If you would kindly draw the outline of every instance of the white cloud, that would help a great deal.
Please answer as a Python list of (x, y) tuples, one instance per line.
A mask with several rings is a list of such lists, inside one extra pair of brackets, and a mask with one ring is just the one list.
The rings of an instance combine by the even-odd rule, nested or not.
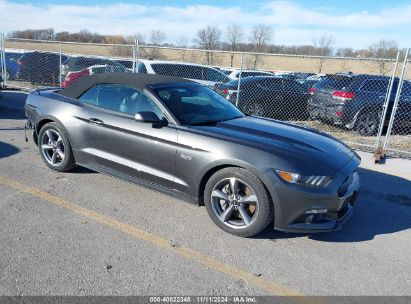
[(272, 23), (284, 25), (305, 25), (326, 26), (361, 29), (383, 28), (404, 25), (411, 26), (410, 14), (411, 16), (411, 4), (406, 6), (382, 10), (375, 13), (371, 13), (367, 11), (363, 11), (348, 13), (338, 11), (335, 9), (320, 7), (322, 8), (306, 8), (289, 1), (273, 1), (263, 5), (268, 11), (267, 16), (273, 19)]
[(271, 25), (275, 31), (275, 37), (274, 42), (278, 44), (303, 44), (310, 43), (313, 37), (326, 33), (335, 35), (337, 46), (365, 47), (374, 40), (381, 38), (389, 38), (397, 40), (403, 47), (411, 45), (408, 32), (411, 25), (411, 5), (383, 10), (372, 13), (365, 11), (353, 12), (349, 14), (325, 7), (314, 8), (301, 6), (291, 1), (270, 1), (251, 11), (247, 11), (239, 6), (223, 7), (204, 5), (189, 5), (184, 7), (147, 5), (127, 3), (119, 3), (104, 5), (59, 5), (23, 4), (0, 0), (0, 31), (6, 32), (31, 28), (53, 28), (57, 31), (67, 30), (73, 32), (85, 29), (104, 34), (118, 34), (129, 35), (137, 32), (147, 33), (152, 29), (158, 29), (167, 33), (169, 41), (174, 41), (181, 36), (194, 37), (197, 30), (208, 24), (218, 25), (223, 29), (227, 24), (238, 23), (249, 29), (253, 24), (263, 23)]

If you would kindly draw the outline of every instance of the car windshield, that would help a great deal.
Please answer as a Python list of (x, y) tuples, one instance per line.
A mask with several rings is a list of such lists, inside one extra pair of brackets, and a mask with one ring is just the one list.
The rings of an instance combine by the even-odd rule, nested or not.
[(352, 77), (343, 76), (337, 75), (327, 75), (327, 76), (320, 80), (314, 87), (318, 90), (341, 90), (346, 88), (347, 87), (352, 83), (353, 79)]
[(174, 114), (183, 125), (191, 125), (214, 124), (218, 122), (239, 118), (244, 116), (244, 114), (228, 101), (220, 95), (208, 88), (198, 84), (187, 83), (185, 84), (168, 84), (165, 86), (153, 86), (153, 89), (156, 94)]

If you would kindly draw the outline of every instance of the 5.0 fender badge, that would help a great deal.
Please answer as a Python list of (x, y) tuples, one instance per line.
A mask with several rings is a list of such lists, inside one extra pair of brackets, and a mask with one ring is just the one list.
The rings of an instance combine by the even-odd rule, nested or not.
[(192, 160), (192, 157), (188, 155), (182, 154), (180, 154), (180, 157), (183, 159), (188, 160)]

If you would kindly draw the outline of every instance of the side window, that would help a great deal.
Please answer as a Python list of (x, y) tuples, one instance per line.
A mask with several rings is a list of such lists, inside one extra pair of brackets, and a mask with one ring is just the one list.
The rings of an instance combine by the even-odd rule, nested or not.
[(100, 87), (98, 97), (98, 102), (97, 106), (114, 111), (122, 112), (121, 105), (126, 95), (130, 95), (131, 93), (130, 89), (122, 90), (123, 86), (112, 84), (101, 84)]
[(117, 72), (122, 73), (128, 71), (124, 68), (122, 68), (118, 66), (112, 65), (106, 65), (102, 66), (99, 66), (91, 68), (92, 72), (92, 74), (105, 73), (110, 73)]
[(405, 80), (402, 87), (401, 96), (411, 96), (411, 82)]
[(146, 111), (150, 111), (156, 113), (159, 118), (163, 118), (163, 113), (155, 103), (154, 101), (153, 101), (143, 93), (133, 88), (128, 87), (120, 85), (108, 84), (100, 85), (100, 89), (98, 95), (98, 101), (97, 106), (114, 111), (134, 116), (137, 112)]
[(147, 70), (145, 64), (141, 62), (139, 62), (137, 66), (137, 73), (142, 73), (147, 74)]
[(155, 73), (161, 75), (176, 76), (176, 71), (175, 73), (176, 68), (171, 64), (151, 64), (151, 66)]
[(148, 111), (153, 112), (161, 119), (164, 117), (163, 113), (161, 110), (153, 100), (146, 95), (144, 93), (140, 92), (137, 99), (131, 104), (129, 106), (127, 113), (134, 116), (137, 112), (139, 112)]
[(205, 80), (209, 81), (218, 82), (224, 82), (228, 80), (228, 77), (225, 75), (216, 70), (208, 68), (204, 68), (206, 74), (205, 75)]
[(106, 66), (101, 66), (97, 67), (88, 68), (91, 69), (92, 74), (105, 73), (106, 71)]
[(244, 72), (242, 73), (242, 77), (257, 76), (272, 76), (269, 74), (260, 72), (250, 71), (248, 72)]
[(196, 79), (200, 80), (204, 79), (204, 71), (203, 73), (202, 67), (193, 66), (189, 65), (177, 65), (173, 66), (175, 70), (173, 75), (184, 78), (191, 79)]
[(97, 105), (97, 99), (99, 87), (99, 85), (95, 85), (82, 94), (78, 99), (79, 100), (83, 102), (88, 104)]
[(255, 73), (251, 72), (242, 72), (242, 77), (257, 76)]
[(284, 89), (287, 91), (295, 93), (303, 92), (304, 91), (304, 87), (299, 83), (295, 81), (284, 81)]

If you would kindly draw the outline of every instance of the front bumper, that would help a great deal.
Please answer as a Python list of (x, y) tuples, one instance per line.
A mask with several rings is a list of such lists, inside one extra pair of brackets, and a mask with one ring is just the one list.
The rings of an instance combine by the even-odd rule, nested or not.
[[(289, 184), (281, 180), (275, 173), (270, 171), (265, 173), (264, 179), (268, 189), (274, 202), (274, 229), (284, 231), (302, 233), (322, 232), (338, 230), (349, 218), (352, 215), (360, 187), (360, 182), (357, 170), (360, 160), (355, 154), (352, 159), (334, 176), (332, 181), (327, 187), (319, 189), (315, 189)], [(312, 213), (318, 211), (323, 213)]]

